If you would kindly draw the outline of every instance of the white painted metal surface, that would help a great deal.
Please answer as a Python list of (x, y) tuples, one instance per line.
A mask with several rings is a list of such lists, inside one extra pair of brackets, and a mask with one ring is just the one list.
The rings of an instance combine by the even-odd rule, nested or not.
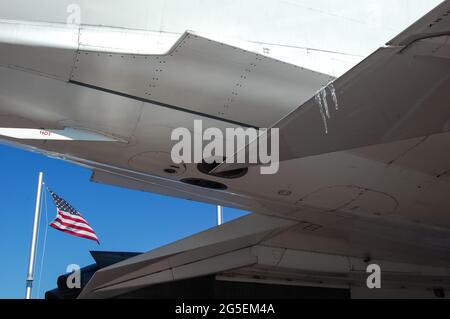
[[(265, 246), (277, 249), (261, 256), (265, 261), (263, 267), (244, 266), (238, 276), (245, 276), (254, 271), (274, 275), (266, 269), (270, 262), (281, 261), (293, 267), (295, 259), (283, 261), (280, 250), (306, 251), (305, 256), (311, 252), (361, 260), (370, 255), (373, 259), (423, 267), (449, 268), (450, 226), (450, 201), (448, 133), (289, 160), (282, 163), (278, 175), (262, 177), (253, 166), (243, 178), (229, 180), (203, 174), (193, 165), (186, 164), (173, 175), (165, 172), (171, 147), (170, 132), (176, 127), (192, 128), (193, 119), (203, 119), (206, 127), (226, 128), (234, 125), (207, 115), (219, 113), (217, 99), (228, 86), (214, 86), (205, 74), (220, 65), (210, 78), (227, 82), (256, 55), (246, 52), (222, 55), (236, 46), (247, 51), (254, 51), (269, 61), (248, 90), (251, 98), (261, 89), (270, 101), (272, 91), (279, 95), (283, 92), (299, 94), (287, 80), (299, 76), (290, 72), (291, 67), (273, 60), (278, 59), (332, 75), (340, 75), (403, 29), (439, 1), (345, 1), (268, 1), (259, 12), (255, 9), (261, 2), (239, 2), (134, 1), (112, 1), (107, 2), (81, 1), (83, 24), (76, 40), (73, 27), (62, 27), (66, 31), (45, 30), (49, 25), (34, 27), (24, 32), (30, 25), (22, 21), (11, 28), (1, 28), (0, 84), (0, 127), (58, 130), (71, 126), (122, 139), (129, 143), (114, 143), (75, 141), (17, 140), (4, 136), (6, 142), (55, 157), (71, 161), (94, 171), (93, 180), (100, 182), (243, 209), (276, 217), (264, 224), (249, 218), (223, 232), (191, 238), (132, 261), (140, 265), (151, 260), (153, 265), (141, 270), (154, 283), (170, 279), (167, 254), (176, 253), (170, 260), (176, 267), (227, 252), (232, 247), (238, 249), (256, 245), (264, 239)], [(195, 80), (207, 83), (207, 90), (183, 77), (181, 87), (176, 80), (180, 75), (173, 71), (156, 103), (68, 83), (74, 66), (81, 66), (83, 79), (117, 89), (122, 93), (142, 94), (144, 85), (157, 85), (136, 80), (144, 77), (145, 63), (133, 63), (145, 53), (166, 52), (186, 30), (194, 30), (196, 34), (209, 34), (186, 49), (185, 62), (196, 61)], [(0, 3), (0, 17), (9, 20), (37, 21), (64, 24), (67, 16), (65, 1), (48, 1), (48, 5), (25, 3), (18, 0), (13, 3)], [(381, 122), (375, 118), (359, 125), (368, 134), (347, 130), (365, 109), (367, 92), (375, 92), (379, 85), (363, 86), (361, 81), (356, 105), (336, 130), (330, 120), (329, 132), (340, 133), (354, 142), (370, 137), (372, 124)], [(323, 133), (323, 120), (318, 109), (313, 108), (304, 127), (297, 123), (287, 141), (305, 151), (298, 142), (313, 137), (307, 147), (314, 148), (333, 146), (333, 141), (324, 146), (313, 132)], [(284, 96), (271, 100), (275, 107), (263, 101), (255, 122), (266, 124), (283, 112), (278, 107), (293, 97)], [(434, 60), (447, 66), (448, 48), (428, 39), (426, 45), (441, 47), (430, 55), (429, 51), (413, 51), (417, 59)], [(227, 189), (220, 191), (197, 187), (180, 182), (185, 177), (205, 178), (226, 184)], [(253, 119), (255, 104), (245, 103), (245, 108), (231, 107), (228, 119)], [(426, 85), (412, 79), (411, 94), (396, 99), (411, 98), (438, 77), (430, 76), (427, 68), (420, 76)], [(178, 99), (192, 102), (187, 111), (161, 105)], [(420, 126), (444, 122), (444, 108), (438, 118), (418, 117)], [(130, 278), (136, 274), (119, 266), (107, 275)], [(434, 74), (442, 75), (446, 69), (433, 65)], [(77, 62), (75, 57), (78, 47), (86, 54)], [(189, 75), (186, 65), (180, 63), (177, 70)], [(183, 277), (194, 273), (195, 269), (184, 268)], [(284, 277), (302, 281), (289, 271)], [(195, 92), (196, 96), (186, 99), (185, 92)], [(411, 277), (404, 275), (397, 277), (409, 283)], [(210, 8), (210, 14), (205, 15), (200, 8)], [(157, 256), (164, 257), (159, 264), (153, 261)], [(384, 77), (379, 77), (383, 85), (389, 84)], [(180, 92), (170, 96), (170, 88)], [(52, 41), (47, 32), (56, 35)], [(115, 63), (123, 56), (126, 61)], [(279, 229), (289, 225), (289, 230)]]
[(242, 48), (258, 52), (279, 60), (299, 65), (321, 72), (338, 76), (392, 38), (442, 1), (440, 0), (368, 0), (363, 2), (356, 0), (329, 1), (325, 0), (265, 0), (229, 1), (225, 2), (217, 0), (152, 0), (46, 0), (43, 4), (31, 3), (26, 0), (17, 0), (13, 4), (6, 2), (0, 3), (0, 18), (4, 19), (58, 23), (65, 23), (74, 11), (68, 11), (70, 5), (78, 5), (81, 13), (80, 20), (83, 25), (102, 26), (151, 31), (161, 35), (160, 42), (166, 37), (178, 38), (187, 30), (198, 32), (218, 41), (238, 41), (246, 44)]
[(38, 129), (16, 128), (0, 128), (0, 135), (1, 135), (17, 139), (44, 140), (74, 141), (90, 141), (113, 142), (118, 142), (119, 140), (103, 135), (92, 132), (71, 128), (66, 128), (62, 130), (50, 130)]
[[(364, 146), (381, 144), (437, 134), (450, 131), (450, 111), (447, 106), (450, 102), (450, 44), (450, 21), (447, 4), (440, 11), (442, 21), (439, 33), (446, 32), (446, 36), (439, 35), (430, 39), (424, 39), (407, 46), (381, 48), (348, 73), (341, 77), (325, 88), (319, 94), (273, 125), (280, 130), (280, 161), (357, 148)], [(233, 170), (243, 165), (235, 164), (225, 164), (216, 168), (216, 171)], [(251, 144), (237, 153), (247, 153)], [(413, 38), (424, 36), (417, 33), (409, 35)]]
[[(365, 287), (367, 275), (366, 269), (369, 262), (379, 265), (383, 270), (383, 286), (388, 292), (403, 287), (407, 293), (411, 290), (424, 293), (439, 280), (440, 287), (447, 291), (450, 287), (450, 268), (424, 266), (420, 264), (393, 262), (381, 259), (366, 261), (362, 258), (348, 256), (337, 254), (327, 254), (299, 249), (297, 238), (285, 236), (282, 242), (274, 243), (273, 239), (295, 231), (290, 222), (280, 223), (282, 219), (266, 219), (253, 215), (233, 221), (222, 228), (215, 228), (208, 231), (108, 267), (97, 272), (81, 294), (79, 298), (101, 298), (117, 296), (146, 286), (212, 274), (215, 274), (222, 279), (251, 282), (299, 285), (315, 285), (319, 282), (328, 287), (333, 287), (367, 289), (358, 293), (370, 298), (371, 292)], [(234, 228), (242, 229), (242, 225), (249, 225), (249, 222), (257, 225), (263, 223), (273, 231), (264, 234), (255, 232), (253, 238), (234, 232)], [(222, 239), (219, 244), (215, 239), (226, 234), (227, 239)], [(191, 245), (200, 239), (202, 246)], [(182, 244), (183, 248), (182, 253), (178, 252)], [(372, 292), (378, 296), (381, 292)], [(257, 273), (259, 280), (254, 278)], [(247, 227), (246, 232), (251, 231)]]
[(153, 32), (96, 27), (80, 27), (76, 30), (72, 25), (50, 24), (33, 24), (14, 21), (0, 21), (0, 25), (6, 28), (0, 28), (0, 46), (3, 52), (0, 58), (0, 65), (16, 69), (29, 71), (42, 75), (92, 86), (139, 99), (154, 101), (176, 109), (182, 109), (257, 127), (268, 127), (286, 114), (305, 102), (318, 90), (330, 82), (334, 77), (275, 60), (266, 56), (211, 40), (188, 32), (168, 46), (162, 46), (159, 40), (160, 35)]
[(309, 99), (318, 90), (330, 82), (333, 77), (288, 64), (196, 35), (187, 32), (168, 53), (160, 56), (104, 53), (81, 51), (77, 54), (75, 68), (70, 80), (105, 89), (137, 98), (162, 103), (171, 107), (204, 114), (252, 126), (267, 127)]

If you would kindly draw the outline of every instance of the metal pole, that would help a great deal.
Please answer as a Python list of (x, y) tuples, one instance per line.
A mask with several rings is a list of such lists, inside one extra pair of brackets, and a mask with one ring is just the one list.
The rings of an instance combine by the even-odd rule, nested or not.
[(223, 207), (219, 205), (217, 207), (217, 225), (222, 225), (223, 223)]
[(38, 184), (36, 196), (36, 202), (33, 225), (31, 246), (30, 249), (30, 253), (28, 271), (26, 281), (26, 299), (31, 299), (31, 295), (33, 279), (35, 262), (37, 241), (37, 237), (39, 222), (41, 196), (42, 192), (43, 177), (43, 173), (39, 172)]

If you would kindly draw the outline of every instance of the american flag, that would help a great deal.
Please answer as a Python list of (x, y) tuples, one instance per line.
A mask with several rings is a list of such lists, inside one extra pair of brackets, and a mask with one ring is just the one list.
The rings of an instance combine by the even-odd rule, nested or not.
[(52, 191), (48, 189), (56, 206), (57, 210), (57, 214), (55, 218), (50, 225), (52, 227), (63, 232), (76, 236), (81, 237), (95, 241), (99, 244), (98, 238), (95, 232), (88, 223), (81, 215), (78, 211), (67, 202)]

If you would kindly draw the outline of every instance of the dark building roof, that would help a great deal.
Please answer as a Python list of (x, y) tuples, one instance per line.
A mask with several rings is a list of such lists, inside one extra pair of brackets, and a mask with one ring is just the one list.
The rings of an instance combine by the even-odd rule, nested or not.
[(127, 259), (131, 258), (140, 254), (141, 253), (127, 252), (114, 252), (94, 251), (89, 252), (93, 258), (95, 263), (82, 268), (81, 269), (81, 288), (78, 289), (76, 288), (71, 289), (67, 287), (67, 280), (71, 273), (69, 273), (62, 275), (57, 278), (57, 288), (46, 292), (45, 295), (45, 299), (73, 299), (77, 298), (81, 291), (84, 287), (89, 281), (96, 271), (111, 265)]

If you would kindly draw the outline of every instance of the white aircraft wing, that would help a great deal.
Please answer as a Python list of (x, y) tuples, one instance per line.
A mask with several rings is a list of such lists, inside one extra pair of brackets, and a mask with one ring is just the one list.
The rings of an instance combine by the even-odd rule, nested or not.
[[(325, 87), (313, 97), (272, 126), (280, 129), (280, 161), (379, 144), (442, 133), (450, 130), (450, 46), (450, 3), (446, 1), (423, 18), (341, 77)], [(224, 163), (212, 172), (217, 172), (235, 169), (246, 165)], [(238, 152), (246, 153), (257, 140)], [(271, 139), (269, 132), (259, 139)]]
[[(213, 273), (223, 276), (253, 278), (259, 274), (270, 280), (294, 280), (310, 282), (364, 287), (360, 271), (367, 262), (376, 261), (387, 269), (390, 286), (397, 290), (407, 283), (428, 291), (436, 286), (448, 289), (448, 269), (450, 265), (450, 211), (449, 85), (449, 30), (450, 0), (445, 2), (395, 39), (338, 79), (261, 55), (189, 31), (180, 38), (164, 37), (157, 32), (90, 26), (78, 26), (0, 20), (0, 130), (4, 142), (76, 163), (92, 170), (94, 181), (244, 209), (256, 213), (233, 223), (111, 267), (98, 273), (82, 295), (86, 297), (111, 296), (148, 284)], [(173, 144), (170, 138), (173, 128), (184, 127), (192, 132), (195, 119), (203, 120), (203, 128), (268, 127), (276, 123), (281, 135), (281, 164), (276, 175), (261, 175), (256, 165), (236, 174), (211, 174), (190, 163), (174, 164), (170, 154)], [(226, 172), (237, 167), (227, 164), (217, 169)]]
[(84, 26), (77, 27), (60, 24), (47, 24), (0, 20), (0, 47), (2, 54), (0, 65), (64, 81), (74, 85), (99, 90), (136, 101), (148, 103), (241, 126), (267, 127), (274, 121), (292, 110), (294, 106), (304, 102), (321, 87), (330, 82), (333, 77), (279, 61), (268, 57), (203, 37), (192, 32), (187, 32), (178, 39), (165, 38), (162, 46), (160, 37), (155, 32)]
[[(398, 258), (394, 263), (386, 254), (384, 258), (354, 257), (346, 251), (347, 248), (325, 234), (330, 232), (321, 230), (319, 225), (274, 217), (253, 214), (223, 225), (97, 271), (78, 298), (103, 298), (151, 295), (150, 291), (159, 284), (166, 284), (200, 277), (211, 276), (217, 281), (240, 282), (250, 282), (262, 284), (296, 285), (339, 288), (350, 293), (353, 298), (377, 296), (377, 292), (370, 292), (365, 286), (367, 275), (366, 268), (369, 263), (379, 265), (383, 271), (383, 285), (389, 293), (380, 295), (386, 297), (405, 296), (409, 293), (419, 292), (421, 297), (433, 297), (432, 287), (441, 287), (446, 290), (450, 285), (450, 267), (423, 265), (422, 259), (405, 262), (402, 258), (418, 247), (413, 244), (407, 244), (406, 240), (412, 240), (420, 229), (411, 229), (407, 232), (401, 228), (397, 228), (397, 237), (402, 236), (405, 242), (401, 243), (395, 237), (374, 246), (375, 237), (363, 232), (364, 228), (377, 228), (380, 236), (387, 230), (386, 225), (379, 224), (369, 225), (358, 221), (356, 227), (361, 229), (354, 235), (363, 251), (369, 246), (375, 250), (384, 251), (389, 244), (391, 252), (395, 251)], [(439, 255), (445, 255), (445, 249), (436, 248), (423, 251), (420, 257), (436, 259)], [(332, 254), (323, 252), (322, 246), (334, 246)], [(191, 286), (191, 297), (195, 295), (196, 288)]]

